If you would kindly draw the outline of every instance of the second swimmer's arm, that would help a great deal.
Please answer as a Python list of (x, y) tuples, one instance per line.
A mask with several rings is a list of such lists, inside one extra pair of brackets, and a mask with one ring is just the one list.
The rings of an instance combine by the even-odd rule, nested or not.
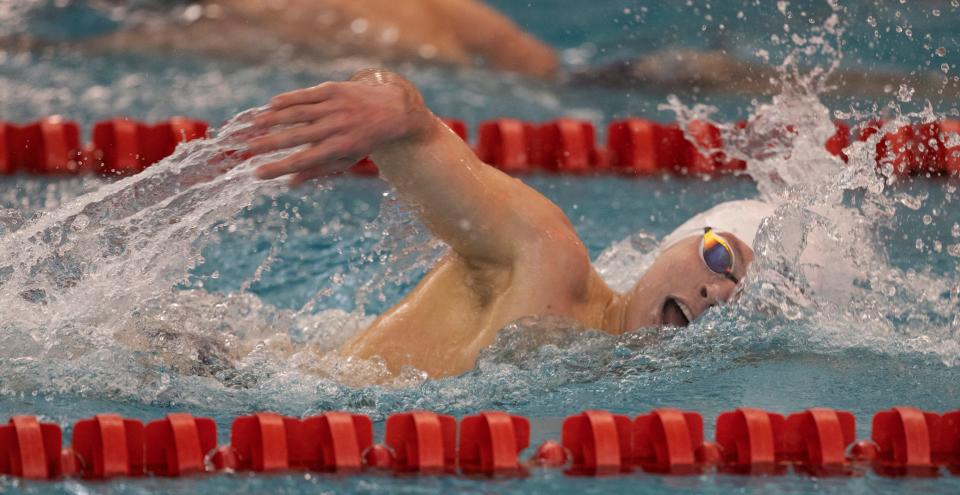
[[(273, 131), (250, 142), (251, 151), (256, 153), (308, 144), (306, 149), (258, 169), (257, 174), (266, 179), (293, 173), (293, 183), (346, 170), (361, 157), (370, 155), (379, 167), (383, 176), (407, 199), (417, 205), (421, 217), (434, 233), (475, 266), (508, 265), (525, 247), (547, 238), (578, 243), (575, 233), (560, 210), (536, 191), (482, 163), (467, 145), (432, 114), (413, 85), (401, 77), (387, 71), (367, 70), (359, 73), (346, 83), (329, 83), (281, 95), (272, 100), (271, 109), (257, 118), (257, 124)], [(280, 123), (298, 126), (277, 128)]]

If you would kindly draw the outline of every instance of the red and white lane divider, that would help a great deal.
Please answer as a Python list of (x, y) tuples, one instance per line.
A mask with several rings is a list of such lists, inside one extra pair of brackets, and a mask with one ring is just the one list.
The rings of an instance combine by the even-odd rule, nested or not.
[[(686, 128), (692, 143), (675, 123), (667, 125), (638, 118), (619, 120), (608, 126), (606, 147), (598, 145), (594, 125), (584, 120), (561, 118), (540, 125), (515, 119), (496, 119), (479, 124), (475, 151), (482, 160), (510, 174), (522, 174), (540, 171), (571, 174), (615, 173), (630, 176), (652, 176), (666, 173), (698, 176), (737, 172), (747, 168), (747, 162), (726, 156), (721, 130), (713, 124), (695, 121)], [(172, 154), (178, 143), (206, 137), (208, 126), (205, 122), (179, 117), (151, 125), (120, 118), (94, 123), (91, 143), (83, 146), (77, 123), (58, 117), (48, 117), (23, 126), (0, 121), (0, 175), (18, 173), (45, 175), (96, 173), (108, 176), (134, 174)], [(903, 126), (881, 137), (876, 147), (877, 165), (890, 164), (897, 175), (943, 176), (960, 174), (960, 120), (946, 120), (916, 125)], [(836, 132), (824, 145), (828, 151), (846, 161), (845, 149), (851, 142), (851, 129), (846, 123), (836, 121)], [(865, 141), (880, 130), (882, 122), (869, 122), (859, 127), (855, 139)], [(365, 159), (352, 168), (353, 172), (363, 175), (377, 175), (375, 163)], [(464, 140), (468, 140), (468, 128), (461, 120), (444, 120)]]
[(234, 419), (228, 445), (218, 447), (214, 420), (177, 412), (146, 424), (113, 414), (101, 414), (74, 424), (72, 445), (63, 449), (61, 427), (30, 416), (16, 416), (0, 428), (0, 474), (29, 479), (48, 480), (72, 477), (87, 479), (151, 476), (178, 477), (207, 472), (278, 472), (301, 471), (354, 474), (373, 470), (423, 474), (524, 476), (532, 469), (563, 469), (566, 474), (578, 476), (620, 475), (637, 471), (674, 475), (715, 472), (751, 475), (780, 475), (792, 470), (818, 476), (858, 476), (871, 469), (881, 476), (919, 476), (960, 475), (960, 410), (940, 415), (910, 407), (897, 407), (874, 414), (870, 440), (855, 440), (855, 419), (852, 413), (825, 408), (813, 408), (787, 416), (749, 407), (723, 413), (716, 420), (714, 441), (706, 441), (701, 414), (669, 408), (657, 409), (633, 418), (600, 410), (586, 411), (564, 419), (560, 442), (550, 440), (537, 447), (531, 458), (523, 462), (519, 456), (530, 444), (530, 422), (525, 418), (493, 410), (460, 419), (427, 411), (396, 413), (387, 418), (383, 443), (374, 443), (372, 421), (365, 415), (331, 412), (303, 419), (261, 412)]

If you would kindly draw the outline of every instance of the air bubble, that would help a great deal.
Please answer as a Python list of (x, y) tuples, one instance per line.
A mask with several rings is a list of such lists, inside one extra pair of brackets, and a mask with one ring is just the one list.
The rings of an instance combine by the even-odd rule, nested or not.
[(876, 27), (877, 25), (877, 23), (876, 18), (875, 18), (872, 16), (868, 16), (866, 20), (867, 24), (871, 26), (872, 27)]
[(923, 224), (925, 225), (929, 225), (932, 223), (933, 219), (931, 215), (927, 214), (922, 217)]
[(946, 55), (946, 48), (942, 46), (940, 47), (938, 47), (935, 52), (939, 57), (942, 57)]

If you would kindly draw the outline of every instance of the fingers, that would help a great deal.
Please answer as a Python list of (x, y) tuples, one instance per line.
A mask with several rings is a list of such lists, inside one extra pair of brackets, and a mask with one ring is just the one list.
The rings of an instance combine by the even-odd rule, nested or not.
[(334, 107), (329, 100), (318, 103), (295, 105), (278, 110), (272, 109), (266, 111), (258, 115), (254, 120), (255, 126), (259, 128), (266, 128), (281, 125), (304, 123), (316, 121), (328, 115), (334, 111)]
[(272, 151), (289, 148), (310, 143), (318, 143), (328, 138), (339, 131), (339, 126), (328, 122), (319, 122), (312, 124), (304, 125), (292, 128), (280, 130), (253, 139), (248, 142), (248, 150), (253, 154), (260, 154)]
[(331, 170), (345, 162), (349, 163), (357, 160), (349, 156), (348, 149), (343, 139), (332, 139), (274, 162), (262, 166), (256, 169), (256, 175), (262, 179), (270, 179), (293, 173), (304, 172), (309, 169), (321, 167), (326, 170)]
[(331, 98), (335, 94), (340, 83), (330, 82), (326, 82), (315, 86), (280, 94), (273, 98), (270, 105), (272, 110), (278, 110), (292, 106), (311, 103), (319, 103)]

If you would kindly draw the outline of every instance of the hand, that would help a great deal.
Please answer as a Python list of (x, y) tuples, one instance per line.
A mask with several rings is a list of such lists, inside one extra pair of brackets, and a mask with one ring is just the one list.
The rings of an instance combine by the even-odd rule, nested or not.
[(403, 78), (387, 71), (368, 69), (357, 73), (347, 82), (327, 82), (313, 87), (281, 94), (272, 99), (269, 109), (254, 118), (254, 128), (267, 132), (246, 142), (252, 155), (304, 145), (308, 148), (276, 161), (264, 165), (255, 170), (259, 178), (268, 179), (294, 174), (290, 184), (296, 186), (308, 180), (341, 173), (377, 149), (420, 136), (430, 120), (431, 115), (415, 87)]

